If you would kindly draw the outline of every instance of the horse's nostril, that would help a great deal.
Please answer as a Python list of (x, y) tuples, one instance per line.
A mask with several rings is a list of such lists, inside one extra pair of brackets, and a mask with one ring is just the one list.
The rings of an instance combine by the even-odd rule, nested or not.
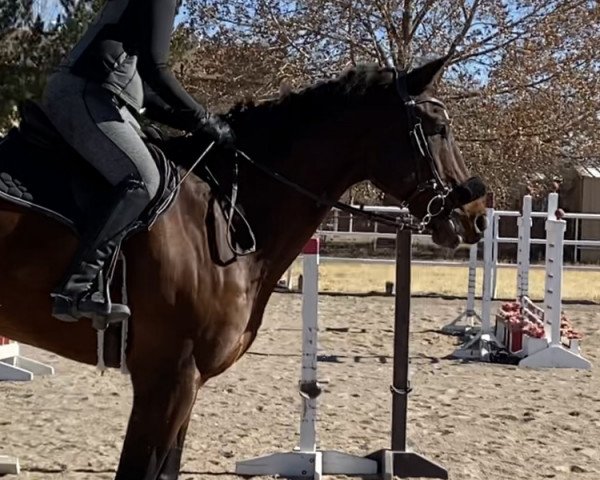
[(479, 233), (483, 233), (486, 228), (488, 227), (488, 223), (487, 216), (484, 214), (476, 216), (474, 224), (476, 231)]

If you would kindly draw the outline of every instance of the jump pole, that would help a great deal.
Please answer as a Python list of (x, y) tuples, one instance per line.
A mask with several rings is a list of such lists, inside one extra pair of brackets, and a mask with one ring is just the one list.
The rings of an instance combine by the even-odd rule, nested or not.
[(521, 303), (523, 297), (529, 296), (529, 281), (530, 259), (531, 232), (532, 224), (532, 199), (531, 195), (525, 195), (523, 198), (522, 211), (521, 216), (517, 218), (518, 232), (517, 272), (517, 297)]
[[(21, 356), (19, 346), (17, 343), (5, 337), (0, 336), (0, 381), (27, 381), (32, 380), (35, 374), (41, 375), (54, 373), (54, 369), (46, 365)], [(0, 476), (7, 475), (20, 475), (20, 467), (18, 458), (12, 456), (0, 455)]]
[(372, 476), (377, 475), (378, 465), (375, 460), (336, 451), (323, 451), (317, 448), (316, 424), (317, 420), (317, 399), (322, 392), (317, 375), (318, 329), (318, 286), (319, 242), (318, 238), (311, 238), (303, 250), (302, 327), (302, 354), (301, 377), (299, 384), (299, 391), (302, 403), (299, 446), (291, 452), (273, 454), (236, 463), (235, 474), (242, 476), (272, 475), (287, 478), (311, 478), (315, 480), (321, 480), (323, 475)]
[(475, 327), (475, 318), (481, 322), (481, 317), (475, 309), (476, 280), (477, 272), (477, 258), (478, 244), (473, 244), (469, 249), (468, 279), (467, 292), (467, 303), (466, 310), (464, 311), (450, 323), (444, 326), (441, 331), (446, 334), (453, 335), (463, 335), (479, 327)]
[(534, 368), (566, 368), (591, 369), (591, 363), (580, 355), (578, 343), (574, 341), (572, 348), (568, 349), (563, 346), (561, 340), (562, 297), (564, 236), (567, 222), (557, 215), (558, 207), (558, 193), (551, 193), (548, 198), (548, 211), (546, 223), (545, 293), (544, 298), (544, 307), (542, 317), (544, 323), (545, 335), (547, 342), (547, 347), (528, 356), (519, 362), (519, 366)]

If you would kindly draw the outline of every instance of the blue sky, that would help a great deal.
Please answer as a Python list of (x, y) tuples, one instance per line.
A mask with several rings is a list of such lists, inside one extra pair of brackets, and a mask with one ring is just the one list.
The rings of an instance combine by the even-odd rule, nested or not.
[(51, 19), (55, 18), (61, 11), (59, 2), (56, 0), (35, 0), (33, 8), (36, 13), (40, 13), (43, 18), (47, 19)]

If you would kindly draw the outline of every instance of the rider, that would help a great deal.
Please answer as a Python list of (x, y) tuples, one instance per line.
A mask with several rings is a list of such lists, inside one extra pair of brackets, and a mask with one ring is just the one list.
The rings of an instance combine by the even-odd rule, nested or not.
[(72, 264), (53, 293), (53, 316), (64, 321), (76, 321), (82, 317), (110, 319), (129, 315), (126, 305), (109, 305), (94, 295), (93, 285), (106, 262), (112, 258), (125, 232), (134, 223), (156, 195), (161, 179), (154, 160), (137, 131), (138, 125), (129, 110), (139, 111), (146, 106), (148, 116), (176, 128), (188, 131), (204, 130), (218, 144), (231, 145), (235, 138), (229, 126), (198, 103), (184, 90), (167, 65), (174, 20), (181, 0), (108, 0), (94, 22), (49, 80), (43, 98), (44, 110), (65, 140), (103, 176), (111, 187), (110, 198), (88, 214), (86, 225)]

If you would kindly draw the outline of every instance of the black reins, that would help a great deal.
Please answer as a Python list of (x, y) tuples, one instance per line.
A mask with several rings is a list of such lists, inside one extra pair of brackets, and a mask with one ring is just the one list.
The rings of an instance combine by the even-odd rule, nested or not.
[[(226, 198), (230, 206), (229, 223), (236, 212), (247, 223), (245, 218), (236, 205), (238, 186), (238, 159), (240, 158), (269, 177), (313, 201), (319, 206), (338, 209), (345, 212), (365, 217), (370, 220), (400, 229), (408, 229), (418, 232), (423, 232), (434, 218), (443, 215), (449, 216), (455, 208), (459, 208), (484, 194), (486, 188), (478, 177), (472, 177), (461, 185), (449, 186), (444, 183), (430, 149), (428, 139), (423, 129), (421, 117), (417, 114), (416, 106), (425, 103), (433, 103), (447, 111), (443, 103), (435, 99), (426, 99), (417, 101), (409, 95), (406, 80), (406, 73), (391, 68), (396, 90), (404, 105), (409, 127), (409, 134), (416, 164), (417, 187), (414, 192), (401, 204), (411, 210), (411, 203), (423, 194), (429, 192), (431, 196), (426, 208), (426, 213), (418, 223), (398, 217), (364, 210), (364, 205), (357, 207), (316, 194), (308, 189), (278, 172), (256, 161), (239, 149), (235, 150), (234, 173), (231, 196)], [(214, 145), (213, 141), (187, 173), (203, 163), (203, 160)], [(423, 163), (429, 168), (431, 176), (423, 179), (422, 170)], [(236, 254), (245, 255), (253, 252), (253, 248), (247, 249), (241, 252), (236, 250), (230, 245)], [(219, 187), (217, 181), (204, 163), (204, 168)]]
[(254, 167), (280, 183), (308, 198), (312, 200), (319, 206), (338, 209), (353, 214), (357, 214), (386, 225), (402, 228), (410, 228), (411, 224), (405, 222), (401, 224), (395, 216), (365, 211), (363, 206), (355, 207), (340, 201), (333, 201), (322, 195), (318, 195), (281, 174), (255, 161), (241, 150), (237, 150), (236, 155), (241, 157), (248, 163)]

